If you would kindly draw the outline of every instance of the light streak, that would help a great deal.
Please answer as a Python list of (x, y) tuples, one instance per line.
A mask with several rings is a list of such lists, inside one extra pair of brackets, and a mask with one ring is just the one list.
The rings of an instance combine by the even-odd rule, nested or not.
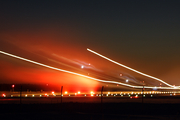
[[(86, 78), (100, 82), (106, 83), (110, 83), (117, 84), (133, 88), (143, 88), (144, 87), (143, 86), (135, 86), (128, 84), (123, 83), (114, 81), (110, 81), (102, 80), (88, 76), (81, 74), (65, 70), (54, 67), (47, 65), (34, 61), (21, 57), (8, 53), (1, 51), (0, 52), (1, 53), (8, 56), (22, 60), (28, 62), (38, 65), (48, 68), (59, 71), (72, 74), (75, 75), (76, 75)], [(156, 87), (158, 89), (173, 89), (175, 88), (169, 87)], [(146, 86), (145, 85), (144, 88), (154, 88), (155, 87)], [(180, 88), (175, 87), (176, 89), (180, 89)]]
[(115, 61), (111, 59), (96, 52), (92, 50), (87, 48), (87, 50), (105, 59), (120, 66), (130, 70), (137, 73), (142, 75), (153, 79), (161, 82), (167, 85), (168, 86), (173, 87), (175, 86), (171, 85), (164, 81), (158, 78), (152, 76), (139, 71), (124, 65)]

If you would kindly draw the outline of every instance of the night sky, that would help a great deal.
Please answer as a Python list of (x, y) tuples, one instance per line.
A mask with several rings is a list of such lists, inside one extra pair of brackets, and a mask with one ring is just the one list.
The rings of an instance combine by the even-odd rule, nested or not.
[[(180, 55), (180, 33), (180, 2), (176, 0), (120, 0), (109, 1), (101, 0), (63, 1), (49, 1), (45, 0), (41, 1), (11, 1), (5, 0), (0, 2), (0, 50), (10, 53), (56, 67), (88, 75), (87, 74), (89, 69), (99, 73), (118, 77), (119, 73), (124, 73), (134, 77), (134, 79), (146, 79), (136, 74), (101, 58), (85, 50), (89, 48), (102, 54), (114, 60), (133, 68), (161, 79), (171, 84), (180, 85)], [(0, 83), (54, 83), (67, 84), (67, 86), (81, 86), (86, 85), (90, 87), (101, 84), (94, 81), (68, 74), (52, 70), (35, 65), (0, 54)], [(81, 69), (81, 65), (88, 66), (89, 62), (91, 64), (90, 68)], [(94, 74), (91, 75), (95, 78)]]

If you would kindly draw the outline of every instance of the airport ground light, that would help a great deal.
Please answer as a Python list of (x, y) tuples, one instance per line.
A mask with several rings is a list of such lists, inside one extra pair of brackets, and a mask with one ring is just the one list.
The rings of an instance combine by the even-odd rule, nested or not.
[(141, 98), (142, 94), (145, 97), (153, 97), (157, 95), (161, 95), (174, 96), (179, 95), (180, 93), (179, 91), (142, 91), (144, 92), (140, 91), (103, 91), (102, 95), (101, 92), (102, 91), (98, 91), (80, 92), (82, 91), (73, 92), (65, 91), (61, 93), (62, 92), (50, 91), (46, 91), (40, 92), (42, 91), (36, 92), (31, 91), (33, 92), (22, 91), (20, 94), (20, 91), (11, 92), (7, 91), (0, 91), (1, 95), (1, 97), (14, 97), (16, 98), (21, 96), (22, 98), (35, 97), (102, 97), (100, 96), (107, 97), (129, 97), (138, 96), (136, 97)]

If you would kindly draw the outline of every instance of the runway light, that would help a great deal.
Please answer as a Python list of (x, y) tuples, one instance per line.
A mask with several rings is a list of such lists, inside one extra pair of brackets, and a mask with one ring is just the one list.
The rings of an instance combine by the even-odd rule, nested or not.
[(45, 96), (47, 96), (47, 93), (45, 93)]
[(10, 96), (13, 97), (13, 95)]
[(65, 95), (66, 94), (69, 92), (65, 91)]
[(1, 95), (4, 97), (6, 97), (6, 95), (4, 94)]
[(85, 95), (86, 97), (86, 94)]
[(69, 95), (70, 97), (70, 94)]
[(79, 94), (82, 92), (78, 91), (78, 95)]
[(130, 80), (126, 79), (126, 83), (127, 82)]
[(95, 96), (93, 94), (95, 93), (92, 91), (90, 92), (92, 97), (93, 96)]
[(27, 94), (24, 96), (27, 97)]
[(74, 94), (77, 95), (77, 93)]
[(42, 95), (39, 96), (42, 97)]
[(82, 70), (84, 67), (85, 66), (81, 66)]
[(34, 95), (31, 96), (34, 97)]
[(54, 94), (54, 91), (52, 91), (52, 94)]
[(13, 84), (12, 87), (13, 88), (16, 86)]

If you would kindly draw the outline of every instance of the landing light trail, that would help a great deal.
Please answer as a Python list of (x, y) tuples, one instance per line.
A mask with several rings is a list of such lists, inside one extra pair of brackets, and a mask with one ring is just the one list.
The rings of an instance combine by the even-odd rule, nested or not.
[(160, 79), (149, 75), (142, 72), (138, 71), (134, 69), (124, 65), (113, 60), (98, 53), (88, 48), (87, 49), (87, 50), (105, 59), (120, 66), (130, 70), (137, 73), (150, 78), (154, 79), (163, 83), (166, 84), (166, 85), (172, 87), (176, 87), (172, 85), (171, 85)]
[[(68, 73), (76, 75), (90, 79), (101, 82), (106, 83), (111, 83), (127, 86), (133, 88), (143, 88), (143, 86), (135, 86), (128, 84), (118, 82), (114, 81), (110, 81), (102, 80), (88, 76), (81, 74), (65, 70), (50, 66), (37, 62), (31, 60), (21, 57), (8, 53), (1, 51), (0, 52), (1, 53), (8, 56), (22, 60), (27, 62), (34, 63), (34, 64), (42, 66), (48, 68), (59, 71)], [(172, 89), (172, 87), (152, 87), (144, 86), (144, 88), (150, 88), (165, 89)]]

